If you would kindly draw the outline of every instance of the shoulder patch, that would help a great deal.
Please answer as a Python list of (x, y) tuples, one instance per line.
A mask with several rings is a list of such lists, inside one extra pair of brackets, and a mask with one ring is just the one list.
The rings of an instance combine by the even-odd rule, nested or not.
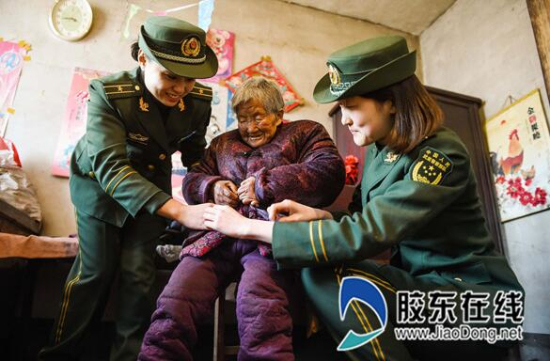
[(195, 83), (194, 87), (189, 94), (190, 95), (197, 98), (206, 100), (211, 101), (213, 97), (213, 92), (212, 88), (203, 85), (199, 83)]
[(436, 185), (440, 184), (446, 176), (452, 172), (453, 164), (451, 160), (443, 153), (431, 147), (424, 147), (421, 151), (417, 159), (412, 167), (412, 173), (411, 177), (413, 181), (429, 184)]
[(114, 99), (125, 98), (135, 96), (140, 96), (143, 92), (141, 84), (130, 82), (125, 82), (123, 83), (104, 84), (103, 86), (105, 94), (108, 99)]

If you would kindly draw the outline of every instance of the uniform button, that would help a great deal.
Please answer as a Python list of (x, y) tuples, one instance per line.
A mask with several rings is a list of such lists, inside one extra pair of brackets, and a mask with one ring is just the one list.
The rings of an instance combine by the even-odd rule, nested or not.
[(139, 85), (135, 85), (135, 90), (138, 91), (140, 90), (140, 86)]
[(92, 171), (91, 170), (88, 174), (90, 178), (95, 179), (95, 173)]
[(462, 282), (463, 280), (459, 277), (458, 277), (453, 278), (457, 281)]
[(165, 160), (166, 158), (166, 154), (163, 153), (159, 155), (159, 159), (161, 160)]
[(149, 165), (148, 166), (148, 170), (153, 171), (155, 170), (155, 166), (151, 164)]

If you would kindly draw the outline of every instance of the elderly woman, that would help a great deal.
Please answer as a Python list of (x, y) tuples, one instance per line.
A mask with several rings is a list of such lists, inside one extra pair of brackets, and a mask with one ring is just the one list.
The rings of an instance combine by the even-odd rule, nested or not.
[[(307, 120), (283, 122), (283, 100), (277, 85), (263, 78), (252, 78), (244, 83), (236, 92), (231, 103), (238, 119), (238, 129), (225, 133), (213, 140), (203, 160), (184, 178), (183, 193), (189, 205), (210, 202), (230, 206), (246, 217), (268, 220), (266, 208), (275, 202), (290, 199), (316, 207), (326, 206), (332, 203), (343, 187), (345, 175), (344, 165), (330, 136), (320, 124)], [(240, 341), (239, 360), (293, 360), (292, 337), (292, 323), (289, 309), (291, 296), (289, 292), (295, 285), (295, 277), (291, 271), (278, 271), (269, 247), (254, 240), (227, 237), (219, 232), (197, 232), (187, 239), (181, 254), (181, 261), (158, 300), (158, 307), (152, 318), (152, 323), (145, 337), (139, 360), (192, 360), (191, 351), (197, 340), (197, 326), (211, 317), (215, 300), (233, 278), (240, 277), (237, 298), (237, 316)]]

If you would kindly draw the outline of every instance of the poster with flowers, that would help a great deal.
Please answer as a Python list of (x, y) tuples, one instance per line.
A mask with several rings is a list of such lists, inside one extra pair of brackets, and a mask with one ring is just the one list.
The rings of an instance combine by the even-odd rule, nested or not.
[(536, 89), (500, 112), (486, 122), (486, 131), (492, 164), (492, 168), (502, 222), (508, 221), (550, 208), (550, 135), (540, 96), (540, 91)]

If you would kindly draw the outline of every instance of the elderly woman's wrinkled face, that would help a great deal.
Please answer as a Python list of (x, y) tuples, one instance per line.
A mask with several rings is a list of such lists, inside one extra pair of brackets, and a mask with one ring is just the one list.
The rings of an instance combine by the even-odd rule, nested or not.
[(243, 141), (251, 147), (256, 148), (269, 143), (274, 136), (277, 130), (277, 128), (282, 122), (283, 111), (282, 110), (277, 113), (268, 113), (260, 101), (253, 99), (238, 106), (237, 113), (239, 133)]

